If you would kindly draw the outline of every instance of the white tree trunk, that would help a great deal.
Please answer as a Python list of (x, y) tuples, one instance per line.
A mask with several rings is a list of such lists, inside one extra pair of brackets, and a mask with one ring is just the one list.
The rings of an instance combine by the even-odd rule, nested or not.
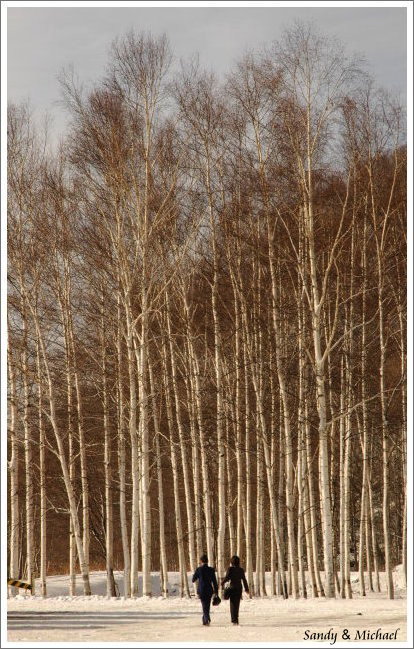
[(381, 267), (380, 265), (379, 276), (379, 288), (378, 297), (379, 319), (380, 362), (380, 395), (381, 407), (382, 429), (383, 480), (383, 518), (384, 540), (385, 569), (388, 595), (389, 599), (394, 599), (394, 588), (390, 552), (389, 508), (389, 440), (386, 399), (385, 390), (385, 362), (386, 346), (384, 332), (383, 299), (382, 290), (382, 280)]
[(149, 428), (147, 385), (147, 348), (148, 344), (147, 335), (147, 320), (148, 316), (147, 312), (146, 295), (145, 296), (142, 315), (142, 322), (140, 360), (140, 367), (138, 372), (139, 384), (140, 410), (140, 419), (139, 424), (141, 443), (141, 476), (142, 521), (141, 525), (142, 533), (142, 564), (143, 586), (143, 595), (149, 597), (152, 595), (151, 573), (151, 548), (152, 544), (151, 523), (150, 467)]
[(344, 544), (345, 579), (346, 589), (347, 598), (352, 598), (352, 592), (350, 578), (350, 555), (349, 551), (350, 545), (350, 473), (351, 451), (351, 420), (349, 411), (350, 405), (349, 396), (348, 398), (347, 412), (345, 418), (345, 437), (344, 460)]
[[(379, 571), (379, 563), (377, 542), (373, 503), (371, 481), (371, 472), (369, 469), (368, 482), (368, 490), (370, 511), (371, 529), (372, 546), (373, 550), (374, 568), (376, 585), (377, 592), (381, 592), (380, 578)], [(371, 449), (372, 451), (372, 444)]]
[(306, 542), (306, 538), (304, 532), (304, 489), (305, 489), (303, 453), (303, 427), (301, 419), (299, 417), (298, 444), (297, 475), (298, 491), (298, 510), (297, 533), (297, 551), (299, 571), (299, 581), (301, 596), (307, 599), (305, 572), (303, 559), (304, 549), (304, 540)]
[(347, 554), (346, 550), (345, 529), (345, 456), (345, 389), (343, 365), (343, 359), (341, 359), (341, 371), (340, 394), (340, 424), (339, 428), (340, 442), (339, 471), (340, 493), (340, 569), (340, 593), (342, 598), (346, 598), (346, 558)]
[(200, 482), (200, 462), (199, 445), (197, 435), (196, 392), (193, 377), (191, 354), (189, 350), (188, 337), (191, 335), (187, 327), (186, 362), (186, 370), (187, 374), (184, 378), (186, 387), (191, 443), (191, 456), (193, 479), (194, 515), (195, 535), (195, 549), (196, 557), (200, 557), (203, 552), (202, 525), (202, 500), (201, 502), (202, 491)]
[(214, 344), (215, 372), (217, 396), (216, 402), (217, 406), (216, 417), (217, 439), (218, 465), (218, 521), (217, 544), (217, 559), (219, 588), (221, 591), (221, 581), (225, 575), (225, 538), (226, 518), (225, 520), (226, 508), (225, 479), (225, 445), (223, 425), (222, 381), (221, 352), (221, 347), (218, 318), (217, 303), (217, 269), (214, 270), (214, 282), (212, 290), (212, 306), (214, 326)]
[(43, 420), (43, 392), (41, 368), (41, 360), (39, 343), (37, 340), (36, 351), (37, 379), (38, 383), (38, 415), (39, 437), (39, 479), (40, 501), (40, 586), (42, 598), (47, 596), (46, 572), (47, 566), (46, 558), (47, 556), (47, 511), (46, 488), (45, 444), (45, 430)]
[(149, 363), (149, 371), (150, 385), (152, 400), (152, 411), (154, 424), (156, 451), (156, 463), (157, 473), (158, 495), (159, 523), (160, 562), (160, 576), (161, 594), (164, 598), (168, 596), (168, 580), (167, 561), (165, 535), (165, 513), (164, 500), (163, 477), (160, 447), (160, 431), (156, 404), (155, 399), (156, 394), (153, 373), (152, 363)]
[(366, 218), (364, 214), (364, 220), (361, 263), (362, 269), (362, 320), (361, 343), (361, 390), (362, 412), (362, 455), (363, 469), (361, 495), (361, 505), (359, 539), (359, 567), (360, 595), (366, 596), (364, 569), (364, 551), (366, 551), (367, 567), (370, 583), (372, 585), (368, 530), (368, 505), (367, 482), (368, 454), (368, 436), (366, 392), (366, 293)]
[[(63, 287), (58, 284), (57, 287), (58, 291), (62, 322), (64, 332), (65, 350), (66, 378), (66, 386), (67, 394), (66, 405), (67, 419), (69, 476), (72, 487), (75, 491), (76, 458), (75, 449), (75, 443), (73, 425), (73, 396), (72, 373), (71, 352), (74, 348), (73, 340), (70, 339), (68, 320), (68, 308), (67, 304), (69, 297), (68, 277), (66, 274)], [(69, 514), (69, 592), (70, 596), (76, 596), (76, 542), (72, 516)], [(85, 538), (83, 538), (83, 544), (85, 548)]]
[[(69, 592), (70, 596), (76, 596), (76, 542), (72, 517), (70, 513), (69, 518)], [(71, 391), (69, 388), (70, 379), (68, 379), (68, 395), (67, 399), (68, 425), (68, 452), (69, 474), (69, 479), (74, 490), (75, 476), (75, 458), (74, 439), (70, 412), (71, 414)]]
[(263, 467), (263, 463), (261, 446), (260, 423), (257, 416), (257, 431), (256, 446), (257, 450), (256, 465), (256, 553), (256, 560), (255, 564), (256, 568), (256, 595), (262, 597), (266, 595), (264, 579), (264, 544), (263, 531), (264, 501), (263, 482), (264, 484)]
[[(234, 523), (233, 510), (232, 504), (234, 499), (230, 452), (229, 417), (226, 411), (225, 416), (226, 444), (226, 475), (227, 497), (227, 509), (228, 531), (228, 547), (231, 555), (235, 554), (236, 542), (236, 531)], [(231, 397), (229, 393), (229, 402)]]
[[(27, 351), (28, 338), (26, 309), (23, 301), (22, 315), (23, 319), (23, 347), (21, 360), (22, 366), (23, 402), (24, 453), (25, 463), (25, 495), (26, 551), (26, 579), (30, 584), (34, 576), (33, 567), (34, 551), (34, 547), (33, 486), (32, 476), (33, 466), (33, 460), (32, 437), (29, 422), (29, 385)], [(30, 594), (34, 595), (33, 590)]]
[[(10, 459), (8, 463), (10, 482), (10, 526), (9, 565), (9, 574), (10, 578), (15, 579), (19, 576), (20, 531), (19, 506), (19, 484), (18, 479), (19, 445), (17, 437), (17, 411), (16, 388), (16, 381), (14, 364), (11, 351), (9, 347), (8, 352), (9, 386), (10, 386), (10, 426), (9, 430), (10, 446)], [(13, 587), (11, 591), (13, 595), (18, 594), (18, 589)]]
[(241, 413), (241, 362), (241, 321), (239, 313), (239, 305), (236, 293), (234, 291), (235, 309), (235, 366), (236, 375), (235, 379), (236, 383), (235, 388), (235, 423), (236, 445), (237, 488), (236, 540), (236, 553), (240, 558), (243, 548), (243, 513), (245, 494), (243, 487), (243, 480), (242, 478), (243, 468), (242, 445), (243, 447), (242, 436)]
[(246, 344), (243, 344), (243, 351), (244, 375), (244, 391), (245, 413), (244, 423), (245, 433), (245, 454), (246, 476), (246, 530), (245, 534), (246, 544), (246, 572), (251, 596), (254, 596), (253, 566), (252, 553), (252, 502), (251, 467), (250, 460), (251, 456), (250, 451), (250, 415), (249, 392), (249, 383), (248, 362)]
[(129, 430), (131, 445), (131, 463), (132, 485), (132, 502), (131, 525), (131, 560), (130, 564), (131, 568), (131, 597), (137, 597), (139, 589), (138, 575), (139, 547), (139, 490), (140, 472), (138, 452), (137, 413), (137, 406), (136, 383), (133, 342), (133, 338), (130, 309), (128, 304), (126, 307), (127, 336), (126, 337), (127, 345), (129, 388)]
[(104, 306), (104, 293), (102, 290), (101, 313), (101, 343), (102, 365), (102, 395), (103, 417), (104, 445), (105, 501), (105, 539), (106, 561), (106, 590), (108, 598), (116, 596), (115, 585), (113, 571), (113, 505), (112, 482), (112, 455), (108, 397), (107, 374), (106, 342), (105, 329)]
[[(273, 364), (271, 359), (270, 368), (270, 379), (271, 401), (270, 429), (271, 433), (270, 453), (271, 471), (271, 478), (272, 490), (275, 490), (275, 473), (276, 451), (276, 436), (273, 431), (276, 431), (276, 398), (273, 374)], [(269, 596), (276, 596), (276, 547), (273, 526), (271, 526), (270, 537), (270, 589)], [(272, 513), (272, 508), (269, 499), (269, 518), (271, 521)]]
[(407, 463), (406, 459), (407, 447), (407, 432), (406, 409), (406, 361), (405, 338), (405, 331), (403, 317), (403, 308), (401, 301), (400, 291), (398, 291), (399, 300), (398, 311), (400, 326), (400, 347), (401, 379), (402, 383), (401, 390), (402, 433), (403, 464), (402, 471), (404, 487), (404, 503), (402, 527), (402, 534), (403, 538), (402, 549), (402, 562), (406, 585), (407, 587)]
[(303, 479), (304, 483), (303, 488), (304, 525), (306, 538), (307, 562), (309, 576), (311, 584), (312, 592), (312, 597), (318, 597), (318, 587), (315, 570), (313, 548), (312, 529), (309, 494), (309, 476), (307, 476), (308, 467), (307, 458), (307, 453), (305, 436), (306, 424), (304, 424), (303, 445)]
[[(308, 538), (306, 530), (305, 506), (308, 507), (305, 494), (306, 490), (306, 462), (305, 458), (306, 450), (305, 440), (303, 403), (304, 399), (304, 366), (305, 362), (303, 313), (302, 302), (304, 295), (300, 273), (298, 273), (298, 342), (299, 346), (298, 359), (298, 430), (297, 453), (297, 474), (298, 496), (298, 528), (297, 535), (298, 539), (297, 546), (300, 586), (302, 597), (307, 598), (306, 582), (304, 564), (304, 551), (303, 544), (307, 545)], [(308, 570), (312, 585), (314, 585), (313, 563), (309, 561), (310, 554), (308, 551)], [(302, 248), (302, 236), (300, 242), (300, 262), (303, 253)]]
[(70, 276), (69, 261), (65, 259), (65, 271), (64, 298), (61, 305), (64, 325), (66, 330), (68, 354), (68, 363), (73, 363), (73, 377), (74, 381), (77, 405), (79, 449), (80, 459), (80, 465), (82, 505), (83, 547), (85, 562), (89, 567), (90, 528), (89, 519), (90, 519), (89, 508), (89, 488), (87, 470), (87, 453), (83, 417), (82, 399), (77, 361), (77, 355), (74, 335), (73, 320), (71, 308), (71, 283)]
[(320, 575), (319, 566), (319, 557), (318, 553), (319, 547), (317, 532), (316, 507), (314, 491), (314, 486), (312, 464), (313, 459), (312, 454), (310, 434), (310, 422), (308, 416), (308, 410), (307, 403), (305, 400), (305, 432), (306, 446), (307, 468), (308, 481), (309, 501), (310, 522), (311, 528), (312, 546), (313, 562), (316, 580), (318, 587), (319, 594), (324, 597), (325, 594)]
[(122, 374), (122, 339), (121, 306), (120, 293), (118, 293), (117, 308), (118, 327), (117, 336), (117, 362), (118, 398), (117, 402), (118, 408), (118, 462), (119, 484), (119, 506), (122, 546), (124, 565), (124, 597), (128, 599), (131, 595), (131, 571), (126, 508), (126, 461), (125, 438), (124, 411), (124, 392)]

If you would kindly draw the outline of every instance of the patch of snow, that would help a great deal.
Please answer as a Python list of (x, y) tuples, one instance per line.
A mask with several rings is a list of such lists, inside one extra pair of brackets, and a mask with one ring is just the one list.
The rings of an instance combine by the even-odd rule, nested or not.
[(164, 599), (160, 597), (116, 600), (99, 595), (89, 598), (81, 596), (72, 598), (61, 596), (44, 599), (40, 597), (14, 598), (8, 601), (9, 617), (8, 640), (20, 642), (124, 642), (190, 642), (223, 642), (227, 643), (282, 642), (302, 643), (306, 629), (312, 632), (325, 632), (331, 628), (337, 633), (340, 642), (342, 630), (346, 628), (352, 635), (358, 629), (376, 629), (381, 627), (384, 632), (394, 632), (399, 628), (397, 640), (404, 641), (406, 637), (406, 603), (404, 599), (388, 600), (385, 593), (369, 593), (364, 599), (356, 593), (352, 600), (316, 598), (284, 600), (278, 597), (256, 598), (251, 599), (243, 597), (240, 609), (240, 626), (234, 627), (231, 623), (228, 603), (223, 601), (219, 606), (211, 609), (212, 625), (206, 629), (201, 623), (201, 606), (197, 598), (172, 598)]
[[(48, 598), (62, 598), (66, 601), (81, 601), (84, 597), (88, 602), (92, 599), (107, 599), (106, 590), (106, 571), (94, 571), (89, 574), (92, 593), (91, 597), (85, 597), (83, 593), (82, 580), (79, 574), (76, 580), (76, 597), (69, 596), (69, 575), (64, 575), (47, 576), (47, 590)], [(180, 576), (178, 572), (168, 572), (168, 598), (180, 599)], [(405, 578), (402, 565), (398, 565), (393, 572), (394, 586), (397, 597), (405, 597)], [(151, 573), (152, 596), (151, 601), (157, 599), (164, 601), (161, 591), (159, 573)], [(114, 576), (122, 601), (124, 601), (124, 580), (122, 571), (115, 571)], [(359, 592), (359, 572), (352, 571), (350, 578), (354, 593)], [(24, 593), (10, 598), (24, 600), (28, 598), (33, 600), (33, 596), (28, 593)], [(385, 593), (386, 587), (385, 573), (380, 573), (380, 580), (381, 588)], [(187, 574), (191, 597), (195, 598), (194, 592), (191, 581), (192, 573)], [(148, 598), (142, 598), (142, 576), (139, 574), (139, 598), (142, 602)], [(266, 572), (266, 584), (267, 592), (270, 592), (271, 574)], [(311, 591), (308, 573), (305, 576), (309, 594)], [(365, 573), (366, 589), (368, 586), (368, 574)], [(35, 593), (39, 594), (40, 589), (38, 584)], [(323, 582), (324, 575), (322, 571), (321, 576)], [(109, 598), (115, 601), (119, 598)]]

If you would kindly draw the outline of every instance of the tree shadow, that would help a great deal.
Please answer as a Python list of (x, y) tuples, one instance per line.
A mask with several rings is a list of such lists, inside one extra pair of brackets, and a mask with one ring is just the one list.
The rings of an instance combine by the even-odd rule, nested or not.
[(69, 612), (71, 611), (46, 611), (42, 612), (30, 611), (20, 612), (8, 612), (8, 630), (40, 630), (67, 629), (78, 630), (83, 628), (88, 629), (97, 629), (109, 626), (133, 624), (135, 622), (154, 620), (167, 620), (180, 619), (196, 614), (192, 611), (187, 614), (180, 612), (170, 611), (166, 612), (136, 611), (127, 612), (107, 611), (103, 612), (89, 611)]

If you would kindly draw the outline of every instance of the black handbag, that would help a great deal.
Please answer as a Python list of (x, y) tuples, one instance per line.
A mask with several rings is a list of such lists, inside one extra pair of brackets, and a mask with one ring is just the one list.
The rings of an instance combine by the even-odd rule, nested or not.
[(221, 600), (219, 596), (215, 594), (212, 600), (212, 605), (214, 606), (218, 606), (221, 602)]

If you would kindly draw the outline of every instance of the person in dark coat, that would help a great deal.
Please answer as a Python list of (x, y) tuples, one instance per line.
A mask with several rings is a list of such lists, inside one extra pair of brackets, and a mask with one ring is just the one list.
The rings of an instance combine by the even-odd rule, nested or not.
[(249, 589), (244, 570), (240, 566), (240, 560), (238, 556), (234, 555), (231, 560), (231, 564), (227, 571), (225, 578), (221, 581), (224, 588), (225, 583), (229, 581), (231, 590), (230, 597), (230, 606), (231, 620), (234, 625), (239, 625), (239, 611), (240, 601), (242, 597), (242, 583), (246, 592), (249, 592)]
[(203, 625), (210, 625), (210, 605), (213, 594), (218, 595), (218, 585), (214, 568), (208, 566), (208, 556), (205, 554), (200, 557), (200, 565), (196, 570), (192, 578), (192, 582), (195, 583), (198, 579), (197, 591), (202, 604), (203, 611), (203, 615), (202, 619)]

